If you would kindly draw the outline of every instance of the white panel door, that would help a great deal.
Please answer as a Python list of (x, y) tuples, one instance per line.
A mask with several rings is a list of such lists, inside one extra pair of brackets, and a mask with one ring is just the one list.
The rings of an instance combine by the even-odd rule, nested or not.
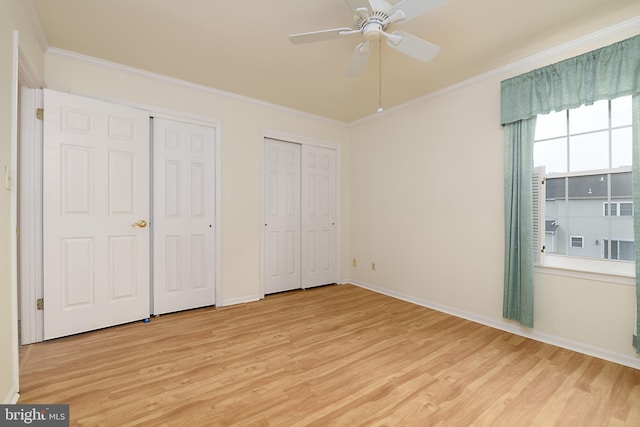
[(265, 227), (264, 232), (264, 290), (266, 294), (301, 288), (300, 263), (300, 149), (300, 145), (265, 138), (264, 149), (264, 210)]
[(302, 149), (302, 210), (301, 214), (302, 222), (301, 262), (302, 282), (302, 288), (306, 288), (338, 282), (337, 235), (336, 223), (337, 205), (337, 172), (336, 168), (337, 154), (336, 150), (314, 146), (304, 145)]
[(215, 128), (164, 119), (153, 118), (154, 194), (154, 208), (153, 227), (154, 237), (153, 314), (160, 314), (215, 304), (215, 199)]
[(49, 339), (147, 318), (150, 314), (149, 281), (149, 231), (147, 227), (131, 225), (149, 219), (149, 115), (142, 111), (72, 95), (44, 90), (43, 204), (44, 296), (44, 338)]

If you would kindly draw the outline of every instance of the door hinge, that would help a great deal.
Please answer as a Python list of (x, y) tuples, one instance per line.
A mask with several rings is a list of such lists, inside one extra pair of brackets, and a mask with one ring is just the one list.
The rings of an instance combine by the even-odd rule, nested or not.
[(42, 120), (43, 120), (44, 116), (44, 112), (43, 108), (37, 108), (36, 111), (36, 115), (37, 119)]
[(36, 306), (37, 310), (44, 310), (44, 299), (42, 298), (40, 298), (36, 300)]

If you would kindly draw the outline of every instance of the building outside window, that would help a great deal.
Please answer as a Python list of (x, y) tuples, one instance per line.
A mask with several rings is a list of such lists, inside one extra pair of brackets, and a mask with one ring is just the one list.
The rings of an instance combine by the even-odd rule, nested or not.
[(544, 216), (544, 239), (545, 253), (575, 257), (633, 261), (635, 257), (635, 246), (633, 241), (632, 162), (632, 137), (631, 96), (607, 101), (599, 101), (592, 105), (538, 116), (534, 148), (534, 168), (543, 167), (545, 177), (544, 200), (540, 214)]

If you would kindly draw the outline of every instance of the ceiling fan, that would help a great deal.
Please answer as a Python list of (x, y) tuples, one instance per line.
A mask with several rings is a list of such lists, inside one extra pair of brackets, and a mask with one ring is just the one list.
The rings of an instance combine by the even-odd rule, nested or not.
[(389, 27), (396, 23), (404, 23), (428, 12), (447, 0), (402, 0), (393, 6), (385, 0), (346, 0), (354, 15), (352, 28), (337, 28), (289, 35), (289, 39), (292, 43), (297, 44), (328, 40), (359, 34), (365, 39), (356, 46), (349, 63), (346, 75), (351, 76), (358, 76), (363, 70), (371, 53), (371, 42), (386, 40), (386, 44), (391, 48), (421, 61), (427, 62), (437, 55), (440, 49), (438, 46), (403, 31), (396, 31), (388, 32)]

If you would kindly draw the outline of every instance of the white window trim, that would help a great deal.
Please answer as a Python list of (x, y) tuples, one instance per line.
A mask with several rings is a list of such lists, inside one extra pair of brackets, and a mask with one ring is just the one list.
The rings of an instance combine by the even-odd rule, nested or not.
[(602, 237), (604, 238), (601, 238), (602, 245), (601, 246), (601, 255), (603, 260), (606, 261), (620, 261), (633, 262), (628, 260), (613, 259), (609, 260), (604, 258), (605, 242), (608, 242), (609, 247), (609, 251), (611, 251), (611, 243), (612, 241), (619, 242), (627, 242), (634, 243), (634, 240), (626, 239), (609, 239)]
[[(573, 248), (584, 248), (584, 237), (582, 236), (571, 235), (570, 238), (570, 247)], [(575, 246), (574, 243), (574, 239), (580, 239), (580, 246)]]
[[(619, 201), (618, 204), (618, 211), (617, 209), (618, 216), (625, 217), (632, 217), (633, 215), (633, 201)], [(631, 206), (631, 215), (622, 215), (621, 213), (621, 209), (623, 204), (630, 204)]]
[(635, 263), (630, 261), (607, 260), (552, 254), (545, 254), (544, 261), (544, 265), (536, 265), (534, 269), (536, 273), (548, 274), (575, 278), (635, 286)]
[(613, 204), (617, 205), (617, 202), (610, 202), (606, 201), (604, 202), (603, 203), (603, 208), (602, 213), (603, 211), (603, 216), (618, 216), (619, 208), (620, 207), (616, 206), (616, 215), (611, 215), (611, 208)]

